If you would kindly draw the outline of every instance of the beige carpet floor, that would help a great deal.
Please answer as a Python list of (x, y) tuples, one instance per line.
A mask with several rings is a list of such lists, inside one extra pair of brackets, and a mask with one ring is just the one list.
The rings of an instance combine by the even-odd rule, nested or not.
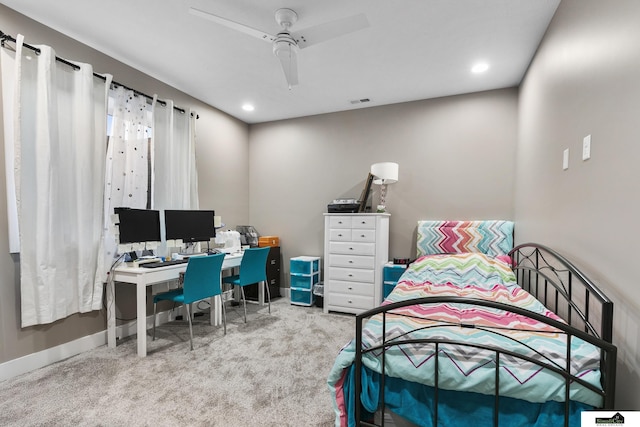
[(0, 383), (0, 426), (302, 426), (332, 426), (335, 420), (326, 380), (338, 351), (353, 337), (355, 324), (353, 315), (324, 314), (320, 308), (290, 305), (286, 298), (272, 301), (271, 315), (266, 308), (249, 303), (248, 323), (243, 323), (241, 306), (229, 309), (227, 335), (223, 335), (222, 328), (208, 325), (208, 314), (197, 318), (194, 330), (194, 351), (189, 351), (187, 321), (176, 321), (158, 328), (156, 341), (152, 342), (148, 330), (148, 358), (137, 358), (135, 336), (121, 340), (115, 350), (104, 346), (21, 376)]

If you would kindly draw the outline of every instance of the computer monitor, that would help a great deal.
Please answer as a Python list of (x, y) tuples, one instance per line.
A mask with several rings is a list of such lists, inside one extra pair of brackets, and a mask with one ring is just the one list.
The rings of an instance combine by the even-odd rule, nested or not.
[(185, 242), (197, 242), (208, 241), (216, 236), (215, 232), (214, 223), (215, 212), (212, 210), (164, 210), (166, 238), (168, 240), (175, 240), (179, 239)]
[(113, 210), (119, 217), (118, 228), (119, 226), (119, 242), (124, 243), (161, 242), (160, 212), (156, 210), (136, 209), (125, 207), (118, 207)]

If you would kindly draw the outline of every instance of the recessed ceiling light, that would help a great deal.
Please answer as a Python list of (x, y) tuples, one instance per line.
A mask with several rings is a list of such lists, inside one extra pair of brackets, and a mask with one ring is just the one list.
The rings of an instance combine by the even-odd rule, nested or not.
[(249, 111), (254, 111), (255, 107), (251, 104), (247, 104), (249, 103), (245, 104), (242, 107), (243, 110), (246, 111), (251, 112)]
[(478, 63), (473, 66), (471, 70), (474, 73), (481, 73), (487, 71), (489, 68), (489, 64), (482, 62), (483, 63)]

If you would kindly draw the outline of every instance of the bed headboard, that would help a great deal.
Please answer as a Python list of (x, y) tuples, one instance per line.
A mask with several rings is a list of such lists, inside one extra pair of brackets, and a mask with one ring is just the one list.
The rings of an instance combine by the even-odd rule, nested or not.
[(417, 234), (417, 256), (436, 254), (478, 252), (493, 256), (506, 255), (513, 247), (513, 233), (514, 225), (513, 221), (495, 220), (487, 220), (485, 221), (418, 221)]

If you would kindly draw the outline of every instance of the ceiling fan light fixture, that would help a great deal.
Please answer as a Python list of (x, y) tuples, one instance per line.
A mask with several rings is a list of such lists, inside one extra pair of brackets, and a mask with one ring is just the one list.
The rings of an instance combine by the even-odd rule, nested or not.
[(290, 36), (289, 38), (285, 37), (280, 37), (281, 35), (280, 33), (276, 39), (273, 43), (273, 52), (276, 57), (280, 57), (284, 55), (291, 58), (292, 50), (297, 49), (297, 45), (293, 39), (289, 40)]
[(298, 84), (297, 57), (298, 46), (288, 33), (279, 33), (276, 39), (273, 43), (273, 52), (276, 57), (279, 60), (286, 79), (289, 90)]

